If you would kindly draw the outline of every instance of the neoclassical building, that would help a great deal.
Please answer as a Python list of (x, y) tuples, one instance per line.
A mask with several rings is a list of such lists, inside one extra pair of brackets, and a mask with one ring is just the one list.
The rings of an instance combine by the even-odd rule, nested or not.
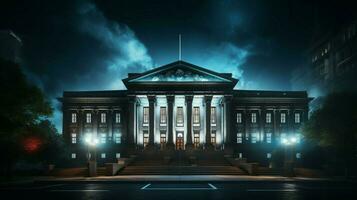
[[(305, 91), (274, 91), (244, 90), (234, 89), (238, 80), (232, 77), (232, 73), (219, 73), (182, 61), (178, 61), (141, 73), (129, 73), (123, 82), (128, 90), (64, 92), (61, 98), (63, 113), (63, 135), (70, 146), (70, 157), (74, 160), (86, 160), (88, 154), (86, 141), (95, 141), (97, 150), (97, 159), (106, 162), (149, 148), (160, 150), (174, 149), (178, 151), (196, 150), (203, 152), (207, 149), (222, 151), (229, 149), (238, 156), (254, 160), (266, 160), (271, 158), (271, 153), (282, 140), (292, 137), (299, 143), (300, 139), (299, 129), (302, 123), (308, 119), (308, 104), (310, 99)], [(301, 156), (297, 153), (297, 157)]]

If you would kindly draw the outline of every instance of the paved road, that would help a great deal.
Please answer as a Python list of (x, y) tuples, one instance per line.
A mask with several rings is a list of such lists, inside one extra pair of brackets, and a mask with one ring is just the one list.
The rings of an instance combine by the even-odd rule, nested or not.
[(171, 200), (206, 199), (247, 199), (251, 200), (256, 199), (262, 200), (273, 199), (285, 199), (289, 200), (312, 199), (316, 200), (325, 199), (335, 199), (344, 200), (351, 199), (356, 200), (357, 185), (352, 183), (322, 182), (225, 182), (165, 182), (143, 182), (137, 183), (94, 182), (90, 183), (86, 182), (47, 182), (27, 184), (12, 186), (1, 186), (0, 191), (1, 199), (59, 199), (63, 200), (76, 199), (134, 199), (157, 200), (166, 199)]

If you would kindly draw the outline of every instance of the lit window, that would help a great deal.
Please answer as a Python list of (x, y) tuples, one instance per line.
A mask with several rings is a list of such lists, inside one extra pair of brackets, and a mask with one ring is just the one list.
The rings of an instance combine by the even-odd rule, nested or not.
[(294, 117), (295, 115), (295, 123), (300, 123), (300, 113), (295, 113)]
[(211, 107), (211, 125), (215, 126), (216, 124), (216, 107)]
[(237, 143), (242, 143), (242, 133), (237, 133)]
[(183, 111), (183, 107), (177, 107), (177, 111), (176, 122), (177, 126), (183, 126), (184, 120)]
[(101, 134), (100, 135), (100, 142), (102, 143), (106, 143), (106, 135), (107, 134), (103, 133)]
[(166, 118), (167, 120), (166, 113), (166, 107), (160, 107), (160, 124), (166, 124)]
[(267, 153), (267, 158), (270, 159), (271, 157), (271, 153)]
[(149, 135), (147, 130), (143, 131), (143, 144), (145, 148), (149, 142)]
[(211, 137), (211, 144), (216, 145), (216, 131), (214, 130), (212, 130)]
[(286, 113), (281, 113), (280, 118), (281, 123), (286, 123)]
[(121, 133), (114, 133), (114, 143), (119, 144), (121, 143)]
[(106, 158), (106, 154), (105, 153), (101, 153), (101, 158), (104, 159)]
[(195, 126), (199, 126), (200, 124), (200, 112), (199, 107), (194, 107), (193, 112), (193, 125)]
[(299, 159), (301, 158), (301, 153), (296, 153), (296, 158)]
[(251, 121), (252, 123), (256, 123), (257, 119), (257, 117), (256, 113), (251, 113)]
[(86, 113), (86, 123), (91, 123), (91, 113)]
[(266, 141), (267, 143), (271, 143), (272, 141), (272, 133), (266, 133)]
[(120, 113), (116, 113), (115, 116), (115, 123), (119, 124), (120, 122), (121, 124), (121, 117)]
[(237, 113), (237, 123), (242, 123), (242, 113)]
[(116, 157), (118, 160), (121, 156), (121, 154), (120, 153), (116, 153)]
[(71, 117), (71, 121), (72, 123), (76, 123), (77, 121), (77, 117), (76, 113), (72, 113)]
[(72, 153), (71, 156), (72, 159), (76, 159), (76, 153)]
[(243, 158), (242, 155), (242, 153), (239, 153), (238, 156), (238, 158)]
[(72, 133), (71, 136), (71, 140), (72, 144), (76, 144), (77, 143), (77, 139), (76, 135), (77, 137), (76, 133)]
[(257, 143), (258, 139), (258, 133), (252, 133), (251, 143)]
[(200, 136), (198, 131), (195, 131), (194, 136), (194, 144), (195, 148), (198, 148), (200, 144)]
[(165, 131), (161, 131), (160, 136), (160, 145), (161, 149), (165, 148), (166, 140), (166, 132)]
[(271, 123), (271, 113), (266, 113), (266, 123)]
[(144, 107), (143, 110), (143, 124), (146, 125), (149, 123), (149, 107)]
[(106, 123), (106, 113), (101, 113), (101, 123)]

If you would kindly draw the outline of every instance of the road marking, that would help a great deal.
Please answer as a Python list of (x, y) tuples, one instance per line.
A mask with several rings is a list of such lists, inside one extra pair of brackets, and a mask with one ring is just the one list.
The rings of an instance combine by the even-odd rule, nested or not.
[(140, 189), (143, 190), (150, 186), (152, 184), (148, 184), (144, 186)]
[(107, 192), (111, 190), (103, 190), (89, 189), (85, 189), (81, 190), (51, 190), (51, 192)]
[(198, 188), (192, 187), (151, 187), (150, 188), (151, 184), (148, 184), (142, 187), (141, 190), (215, 190), (219, 189), (212, 184), (208, 183), (207, 185), (210, 187), (196, 187)]
[(295, 192), (298, 190), (294, 189), (248, 189), (245, 191), (252, 192)]
[(208, 184), (209, 186), (215, 190), (217, 190), (217, 186), (216, 188), (213, 184), (209, 183)]

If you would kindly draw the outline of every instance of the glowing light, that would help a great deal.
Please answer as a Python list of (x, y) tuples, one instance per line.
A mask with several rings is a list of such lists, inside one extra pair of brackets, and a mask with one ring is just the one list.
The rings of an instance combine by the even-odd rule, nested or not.
[(91, 146), (96, 146), (99, 142), (100, 141), (96, 138), (94, 138), (93, 139), (92, 134), (87, 134), (84, 140), (86, 144), (90, 145)]
[(42, 145), (42, 141), (39, 138), (35, 137), (29, 137), (25, 139), (24, 140), (24, 150), (29, 153), (33, 153), (37, 151), (40, 147)]

